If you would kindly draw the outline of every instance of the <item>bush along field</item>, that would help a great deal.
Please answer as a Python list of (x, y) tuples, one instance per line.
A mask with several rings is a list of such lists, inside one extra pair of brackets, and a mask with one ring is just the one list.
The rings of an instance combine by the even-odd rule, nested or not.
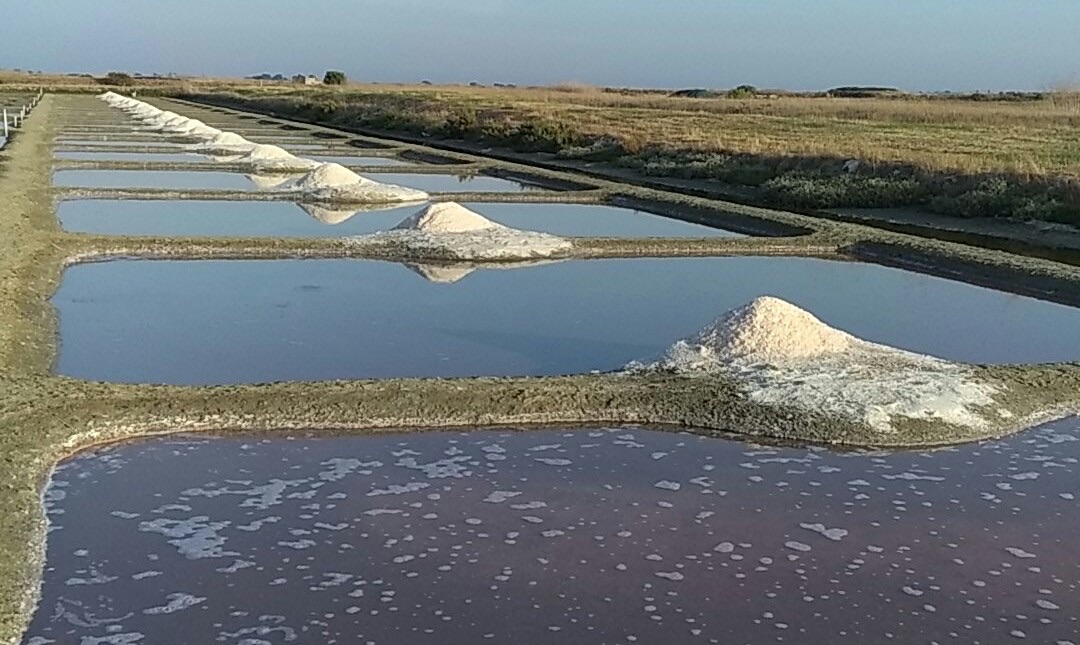
[(633, 170), (648, 176), (722, 182), (766, 205), (800, 209), (905, 207), (960, 217), (993, 217), (1054, 222), (1080, 226), (1080, 96), (1065, 93), (1016, 97), (914, 97), (902, 94), (862, 98), (759, 95), (749, 85), (728, 93), (683, 92), (672, 95), (610, 91), (583, 87), (526, 88), (345, 86), (337, 88), (243, 88), (188, 98), (335, 125), (392, 133), (458, 140), (522, 152), (550, 153), (565, 159), (585, 160)]

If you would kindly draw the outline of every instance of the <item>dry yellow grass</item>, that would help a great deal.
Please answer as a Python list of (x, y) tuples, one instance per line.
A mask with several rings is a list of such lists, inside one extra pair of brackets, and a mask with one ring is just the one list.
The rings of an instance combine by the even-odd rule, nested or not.
[[(372, 85), (343, 87), (332, 92), (342, 98), (355, 94), (400, 96), (403, 92), (429, 105), (429, 109), (468, 107), (520, 116), (539, 116), (572, 125), (591, 135), (615, 137), (633, 148), (654, 147), (758, 155), (858, 158), (866, 162), (909, 164), (928, 171), (966, 173), (1000, 172), (1024, 176), (1061, 175), (1080, 178), (1080, 94), (1055, 93), (1042, 100), (1006, 102), (929, 98), (877, 99), (813, 98), (794, 96), (750, 99), (695, 99), (650, 95), (623, 95), (590, 88), (480, 88)], [(314, 96), (328, 94), (326, 88), (308, 91)]]

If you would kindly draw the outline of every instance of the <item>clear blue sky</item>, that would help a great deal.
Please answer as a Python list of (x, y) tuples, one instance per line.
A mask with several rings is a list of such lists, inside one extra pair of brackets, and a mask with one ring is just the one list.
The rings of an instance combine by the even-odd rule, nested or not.
[(669, 87), (728, 87), (743, 83), (775, 88), (818, 89), (847, 84), (878, 84), (919, 90), (1040, 89), (1080, 81), (1080, 0), (285, 0), (27, 0), (5, 3), (0, 22), (0, 67), (44, 70), (52, 72), (117, 70), (239, 76), (260, 73), (321, 73), (330, 68), (345, 70), (351, 78), (383, 82), (397, 81), (553, 83), (571, 81), (607, 85)]

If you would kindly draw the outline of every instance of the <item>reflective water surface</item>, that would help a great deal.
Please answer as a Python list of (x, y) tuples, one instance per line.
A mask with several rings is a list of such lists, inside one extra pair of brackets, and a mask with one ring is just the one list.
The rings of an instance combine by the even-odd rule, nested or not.
[(178, 437), (125, 444), (77, 456), (58, 467), (45, 498), (51, 526), (42, 601), (26, 643), (216, 643), (253, 645), (293, 643), (364, 643), (395, 645), (497, 643), (654, 643), (998, 644), (1016, 642), (1065, 645), (1077, 643), (1080, 569), (1074, 542), (1080, 527), (1077, 484), (1080, 422), (1073, 419), (1002, 441), (933, 452), (836, 454), (819, 448), (777, 447), (634, 428), (328, 437)]
[(516, 228), (541, 231), (563, 236), (610, 237), (741, 237), (741, 235), (722, 229), (683, 221), (646, 212), (626, 208), (602, 205), (557, 204), (466, 203), (465, 206), (499, 223)]
[(724, 312), (768, 293), (810, 310), (827, 323), (877, 342), (956, 360), (980, 362), (1040, 362), (1080, 360), (1080, 335), (1065, 332), (1080, 328), (1078, 309), (880, 266), (807, 259), (731, 258), (596, 260), (474, 270), (466, 267), (414, 266), (359, 260), (203, 261), (117, 261), (68, 267), (53, 301), (59, 312), (60, 350), (56, 369), (64, 375), (113, 381), (194, 384), (349, 378), (448, 377), (483, 375), (547, 375), (618, 369), (629, 361), (658, 355), (676, 340), (691, 335)]
[[(56, 186), (99, 188), (161, 188), (197, 190), (206, 189), (239, 190), (256, 190), (261, 187), (242, 173), (209, 171), (165, 170), (130, 170), (95, 169), (91, 170), (56, 170), (53, 175), (53, 181)], [(404, 186), (431, 192), (466, 191), (501, 192), (515, 192), (538, 189), (536, 187), (514, 181), (481, 175), (463, 176), (432, 174), (365, 173), (367, 177), (376, 181)]]
[(148, 163), (152, 162), (169, 163), (191, 163), (206, 162), (210, 159), (205, 155), (190, 153), (148, 153), (113, 151), (66, 151), (60, 150), (53, 155), (58, 159), (69, 160), (111, 162), (139, 162)]
[(210, 171), (159, 170), (58, 170), (53, 173), (53, 185), (67, 187), (104, 188), (156, 188), (186, 190), (216, 189), (221, 190), (258, 190), (257, 185), (241, 173)]
[[(98, 200), (72, 200), (59, 203), (57, 213), (63, 227), (68, 231), (137, 235), (321, 237), (364, 234), (391, 229), (422, 206), (412, 205), (376, 211), (360, 211), (305, 207), (283, 202)], [(465, 205), (491, 219), (513, 227), (572, 236), (654, 237), (735, 237), (732, 232), (623, 208), (597, 205), (557, 204), (500, 204), (484, 203)]]

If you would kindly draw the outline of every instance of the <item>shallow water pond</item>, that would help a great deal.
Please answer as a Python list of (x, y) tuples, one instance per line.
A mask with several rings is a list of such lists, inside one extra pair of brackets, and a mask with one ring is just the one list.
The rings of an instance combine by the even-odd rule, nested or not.
[(169, 163), (196, 163), (209, 161), (208, 156), (192, 153), (149, 153), (114, 151), (59, 151), (54, 154), (56, 159), (64, 160), (110, 162), (139, 162), (148, 163), (152, 162)]
[(726, 230), (684, 221), (633, 209), (603, 205), (565, 204), (552, 204), (466, 203), (465, 206), (496, 222), (515, 228), (540, 231), (565, 236), (642, 238), (647, 237), (741, 237), (741, 235)]
[(43, 598), (25, 643), (166, 643), (182, 632), (189, 643), (363, 643), (402, 645), (457, 643), (852, 643), (1074, 643), (1080, 628), (1080, 562), (1074, 554), (1080, 519), (1077, 491), (1080, 422), (1072, 419), (1003, 441), (924, 453), (837, 454), (818, 448), (776, 447), (635, 428), (405, 434), (360, 437), (268, 436), (178, 437), (130, 443), (80, 455), (57, 468), (45, 497), (50, 526)]
[(67, 187), (98, 188), (154, 188), (184, 190), (228, 190), (249, 191), (259, 190), (258, 186), (244, 174), (228, 172), (208, 171), (159, 170), (56, 170), (53, 175), (53, 185)]
[[(242, 173), (210, 171), (161, 170), (56, 170), (52, 176), (56, 186), (95, 188), (164, 188), (190, 190), (260, 190), (261, 186)], [(365, 173), (367, 177), (375, 181), (399, 185), (431, 192), (466, 191), (501, 192), (514, 192), (539, 189), (534, 186), (509, 180), (481, 175), (461, 176), (433, 174), (421, 174)]]
[(333, 237), (363, 234), (391, 228), (418, 210), (423, 206), (415, 204), (374, 211), (333, 210), (278, 201), (262, 202), (196, 200), (171, 201), (111, 200), (73, 200), (61, 202), (56, 209), (63, 228), (68, 231), (123, 235), (252, 237), (257, 236), (294, 237)]
[[(329, 210), (279, 202), (94, 200), (71, 200), (58, 204), (57, 214), (63, 227), (68, 231), (136, 235), (325, 237), (364, 234), (391, 229), (422, 206), (414, 205), (376, 211)], [(737, 236), (731, 232), (622, 208), (598, 205), (556, 204), (483, 204), (466, 205), (491, 219), (510, 226), (559, 234), (625, 237), (684, 237)]]
[(62, 149), (66, 146), (87, 146), (116, 148), (137, 147), (181, 147), (190, 143), (180, 143), (168, 140), (163, 137), (159, 139), (146, 139), (136, 140), (124, 139), (121, 135), (114, 137), (101, 137), (96, 139), (76, 138), (58, 138), (55, 143), (56, 147)]
[(988, 362), (1032, 362), (1080, 360), (1080, 337), (1062, 331), (1080, 328), (1080, 310), (886, 267), (806, 259), (764, 258), (703, 258), (575, 261), (528, 267), (474, 270), (461, 267), (415, 266), (360, 260), (202, 261), (119, 261), (80, 265), (67, 269), (54, 300), (60, 319), (59, 373), (71, 376), (114, 381), (201, 384), (349, 378), (450, 377), (481, 375), (552, 375), (616, 369), (632, 360), (657, 356), (676, 340), (695, 333), (719, 315), (764, 294), (777, 295), (811, 311), (830, 324), (869, 339), (951, 359)]

